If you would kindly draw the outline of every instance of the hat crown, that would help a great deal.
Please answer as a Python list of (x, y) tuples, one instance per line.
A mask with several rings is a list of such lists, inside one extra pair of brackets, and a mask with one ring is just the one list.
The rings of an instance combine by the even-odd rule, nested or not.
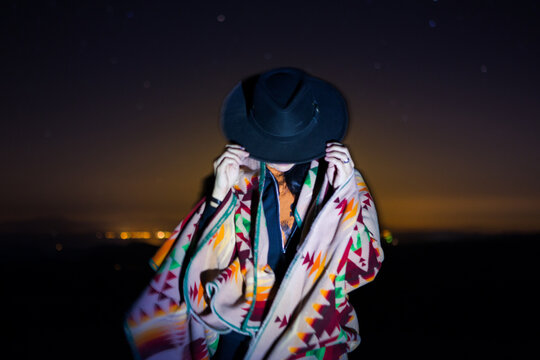
[(316, 102), (311, 91), (308, 83), (304, 81), (304, 73), (300, 70), (288, 68), (282, 68), (263, 74), (258, 80), (255, 86), (252, 107), (250, 113), (250, 119), (254, 124), (268, 135), (283, 138), (295, 136), (309, 129), (311, 124), (316, 120)]
[(277, 72), (268, 74), (261, 79), (261, 83), (265, 88), (267, 93), (275, 102), (275, 103), (285, 109), (287, 106), (294, 97), (296, 93), (302, 85), (301, 73), (289, 71), (287, 72)]

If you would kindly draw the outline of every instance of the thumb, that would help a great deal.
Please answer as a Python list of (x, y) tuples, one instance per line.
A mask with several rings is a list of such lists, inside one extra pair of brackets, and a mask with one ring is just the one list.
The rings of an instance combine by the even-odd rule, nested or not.
[(330, 163), (329, 162), (327, 173), (328, 179), (330, 184), (333, 185), (334, 181), (335, 174), (336, 172), (336, 168), (334, 164)]

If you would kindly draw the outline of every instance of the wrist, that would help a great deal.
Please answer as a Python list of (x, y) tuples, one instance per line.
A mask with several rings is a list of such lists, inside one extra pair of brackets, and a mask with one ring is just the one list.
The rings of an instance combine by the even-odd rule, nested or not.
[(213, 197), (210, 197), (209, 201), (208, 201), (210, 206), (214, 208), (220, 207), (219, 206), (222, 202), (222, 201), (217, 199)]
[(211, 199), (215, 199), (216, 200), (220, 203), (222, 202), (225, 197), (227, 193), (221, 190), (216, 190), (215, 188), (211, 195)]

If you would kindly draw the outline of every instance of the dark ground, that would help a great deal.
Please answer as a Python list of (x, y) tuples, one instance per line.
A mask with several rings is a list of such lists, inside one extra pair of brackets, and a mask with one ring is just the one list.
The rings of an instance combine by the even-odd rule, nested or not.
[[(539, 283), (536, 269), (540, 235), (454, 236), (401, 235), (398, 246), (384, 244), (386, 259), (375, 281), (353, 292), (350, 298), (357, 310), (361, 328), (362, 344), (350, 355), (350, 359), (513, 359), (536, 358), (532, 342), (537, 342), (538, 312), (539, 303), (536, 289)], [(1, 254), (3, 315), (2, 320), (5, 344), (2, 358), (101, 359), (132, 359), (122, 328), (123, 314), (149, 281), (152, 273), (146, 263), (156, 249), (143, 243), (85, 246), (89, 240), (82, 237), (4, 235), (2, 239), (4, 249)], [(56, 243), (63, 243), (62, 251), (55, 250)]]

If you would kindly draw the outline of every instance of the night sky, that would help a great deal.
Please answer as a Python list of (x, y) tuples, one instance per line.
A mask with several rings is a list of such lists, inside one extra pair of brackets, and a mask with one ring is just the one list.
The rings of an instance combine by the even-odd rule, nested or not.
[(392, 230), (513, 231), (540, 231), (540, 156), (539, 25), (539, 8), (534, 1), (275, 1), (4, 1), (1, 6), (2, 58), (0, 155), (2, 170), (0, 193), (0, 222), (73, 222), (79, 230), (113, 231), (156, 229), (172, 230), (199, 198), (203, 179), (212, 172), (212, 163), (226, 143), (219, 127), (219, 114), (223, 99), (238, 80), (278, 66), (296, 66), (335, 84), (343, 93), (349, 104), (350, 126), (344, 141), (373, 193), (382, 227)]

